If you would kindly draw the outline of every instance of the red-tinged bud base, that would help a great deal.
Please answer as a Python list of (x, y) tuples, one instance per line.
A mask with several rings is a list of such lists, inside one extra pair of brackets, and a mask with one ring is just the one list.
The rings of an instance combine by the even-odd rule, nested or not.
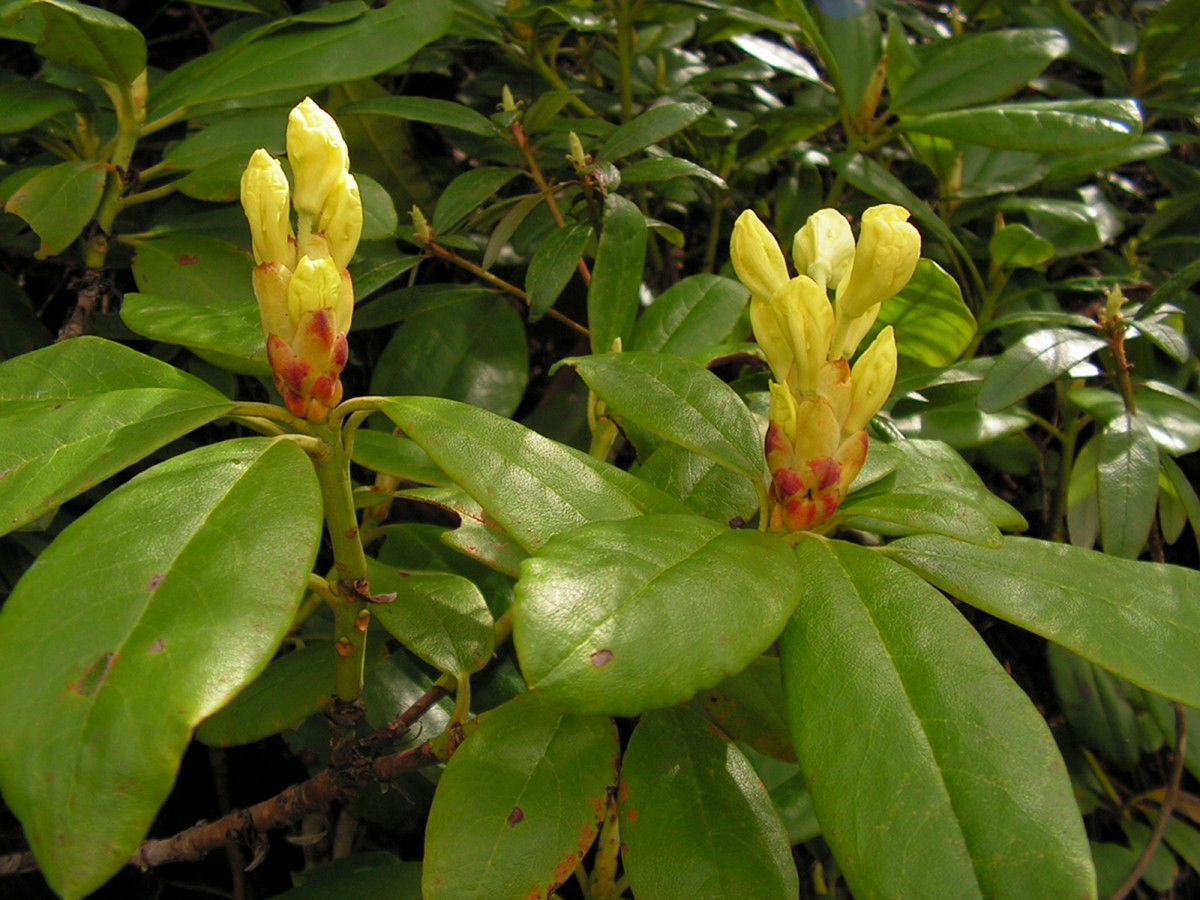
[[(849, 487), (865, 462), (868, 442), (865, 430), (848, 437), (831, 457), (826, 456), (800, 462), (794, 459), (772, 470), (771, 506), (771, 530), (809, 531), (819, 527), (831, 519), (847, 495)], [(768, 429), (766, 441), (768, 463), (779, 463), (780, 452), (789, 442), (773, 422)]]
[(332, 312), (327, 309), (317, 309), (302, 316), (293, 342), (290, 346), (282, 337), (272, 333), (267, 340), (267, 353), (275, 383), (291, 413), (314, 422), (324, 421), (331, 409), (341, 401), (343, 389), (339, 376), (348, 359), (348, 346), (345, 334), (335, 333)]

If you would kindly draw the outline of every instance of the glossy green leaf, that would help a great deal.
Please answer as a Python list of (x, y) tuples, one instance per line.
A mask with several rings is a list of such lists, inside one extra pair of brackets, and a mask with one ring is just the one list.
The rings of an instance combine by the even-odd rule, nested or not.
[(409, 318), (393, 333), (372, 374), (371, 392), (378, 395), (416, 395), (449, 397), (509, 416), (518, 406), (528, 381), (529, 361), (524, 327), (518, 314), (507, 304), (491, 295), (468, 299), (452, 305), (440, 306)]
[(583, 253), (593, 234), (593, 228), (588, 223), (578, 222), (554, 232), (540, 243), (530, 260), (525, 283), (525, 287), (528, 297), (530, 322), (537, 321), (553, 306), (578, 268)]
[(83, 336), (15, 358), (0, 365), (0, 419), (6, 438), (0, 447), (0, 533), (6, 533), (33, 520), (182, 435), (223, 415), (233, 404), (213, 388), (186, 373), (123, 346), (97, 338)]
[(904, 182), (871, 158), (857, 153), (843, 152), (834, 155), (831, 159), (834, 168), (854, 187), (879, 200), (900, 205), (911, 212), (914, 219), (933, 236), (953, 246), (962, 247), (954, 233), (926, 201), (917, 196)]
[(1083, 445), (1072, 465), (1067, 497), (1066, 519), (1071, 544), (1090, 550), (1095, 544), (1099, 533), (1099, 515), (1097, 465), (1100, 443), (1097, 437)]
[(310, 461), (292, 441), (251, 438), (212, 445), (162, 463), (119, 488), (62, 532), (20, 581), (0, 616), (0, 647), (11, 674), (0, 686), (3, 706), (13, 717), (0, 750), (0, 781), (51, 886), (70, 899), (85, 896), (121, 868), (142, 839), (170, 790), (193, 728), (227, 702), (263, 670), (292, 621), (318, 547), (322, 515), (320, 493)]
[(839, 514), (851, 517), (846, 526), (891, 535), (930, 533), (945, 535), (985, 546), (999, 546), (1002, 540), (999, 530), (986, 516), (971, 505), (970, 496), (954, 497), (944, 492), (931, 493), (883, 492), (871, 491), (851, 496), (838, 509)]
[(1025, 430), (1035, 420), (1030, 413), (1014, 410), (991, 414), (980, 411), (973, 401), (951, 407), (935, 408), (915, 416), (895, 417), (894, 422), (908, 437), (942, 441), (959, 450), (974, 448), (991, 444), (1005, 437)]
[(372, 591), (376, 593), (396, 593), (396, 600), (374, 606), (372, 612), (386, 630), (417, 656), (440, 671), (462, 678), (479, 670), (490, 660), (494, 647), (494, 621), (478, 586), (462, 576), (441, 572), (418, 572), (400, 569), (369, 560), (368, 573)]
[(696, 177), (723, 189), (727, 188), (727, 183), (716, 174), (690, 161), (676, 157), (651, 157), (639, 161), (621, 170), (621, 179), (623, 184), (629, 184), (666, 181), (682, 177)]
[(418, 862), (404, 861), (385, 851), (364, 851), (292, 875), (298, 883), (296, 887), (275, 896), (276, 900), (359, 900), (370, 897), (414, 898), (420, 896), (422, 865)]
[(390, 398), (380, 408), (430, 455), (431, 459), (482, 506), (483, 510), (523, 548), (531, 552), (554, 535), (594, 521), (623, 519), (651, 512), (683, 512), (684, 508), (666, 495), (628, 473), (601, 462), (584, 453), (544, 437), (511, 420), (468, 405), (437, 398)]
[(1198, 548), (1200, 548), (1200, 497), (1187, 476), (1173, 459), (1164, 455), (1161, 459), (1164, 474), (1169, 481), (1192, 529)]
[(388, 96), (348, 104), (338, 109), (338, 115), (384, 116), (445, 126), (481, 136), (491, 136), (497, 134), (497, 128), (486, 117), (467, 106), (453, 102), (434, 98), (411, 96)]
[[(1178, 456), (1200, 450), (1200, 403), (1191, 395), (1159, 382), (1148, 382), (1133, 389), (1138, 413), (1138, 418), (1142, 420), (1157, 444), (1164, 452)], [(1071, 389), (1067, 394), (1069, 401), (1106, 424), (1125, 414), (1125, 405), (1120, 393), (1102, 388), (1083, 387)]]
[(678, 500), (700, 514), (712, 519), (738, 525), (750, 520), (758, 510), (759, 500), (753, 481), (677, 444), (666, 442), (654, 450), (637, 471), (637, 476)]
[(1108, 149), (1047, 157), (1044, 177), (1048, 180), (1064, 180), (1084, 177), (1120, 166), (1164, 155), (1170, 151), (1172, 145), (1165, 135), (1156, 132), (1144, 134), (1130, 143)]
[(75, 112), (85, 104), (82, 94), (46, 82), (21, 79), (16, 79), (0, 85), (0, 134), (16, 134), (30, 129), (57, 116)]
[(459, 528), (442, 533), (441, 540), (445, 545), (494, 570), (514, 578), (518, 576), (520, 563), (529, 554), (484, 513), (483, 507), (462, 489), (448, 486), (410, 489), (397, 492), (396, 497), (437, 506), (459, 517)]
[(781, 760), (795, 762), (796, 758), (788, 729), (787, 712), (783, 691), (780, 664), (777, 657), (762, 655), (738, 673), (698, 695), (695, 702), (731, 738), (760, 752)]
[(610, 194), (605, 200), (602, 233), (599, 242), (588, 294), (588, 325), (591, 331), (590, 345), (593, 352), (604, 353), (612, 350), (614, 339), (629, 340), (639, 304), (648, 235), (646, 218), (633, 202), (617, 194)]
[(822, 830), (855, 896), (1094, 897), (1094, 877), (1084, 831), (1065, 768), (1043, 719), (955, 608), (917, 576), (871, 550), (844, 542), (808, 539), (796, 548), (806, 584), (804, 600), (782, 636), (780, 651), (794, 741)]
[(1141, 134), (1142, 120), (1136, 100), (1089, 99), (1015, 103), (903, 117), (899, 126), (903, 131), (935, 135), (958, 141), (996, 148), (1044, 153), (1089, 151), (1119, 146), (1137, 138)]
[(530, 695), (521, 695), (491, 712), (455, 753), (440, 778), (426, 829), (422, 894), (423, 898), (502, 897), (547, 898), (570, 877), (595, 839), (606, 808), (608, 791), (616, 785), (619, 744), (615, 725), (608, 719), (578, 716), (546, 708)]
[(25, 17), (39, 18), (41, 22), (40, 35), (37, 41), (37, 50), (44, 57), (123, 87), (129, 85), (146, 67), (146, 43), (138, 29), (117, 15), (74, 0), (39, 0), (22, 11)]
[(399, 568), (441, 572), (458, 575), (474, 583), (483, 595), (493, 617), (499, 617), (508, 610), (512, 602), (514, 578), (488, 567), (476, 559), (464, 554), (446, 540), (454, 530), (436, 526), (408, 522), (397, 525), (384, 526), (383, 531), (386, 537), (377, 555), (381, 563)]
[(866, 94), (882, 54), (882, 36), (878, 13), (872, 0), (850, 0), (846, 2), (817, 4), (816, 19), (828, 49), (828, 55), (823, 61), (836, 76), (833, 80), (843, 109), (852, 116), (858, 115), (866, 99)]
[(229, 704), (199, 726), (196, 733), (197, 739), (208, 745), (225, 747), (249, 744), (296, 726), (325, 707), (336, 686), (336, 653), (330, 641), (313, 642), (273, 660), (264, 672)]
[(405, 437), (387, 432), (363, 428), (355, 434), (352, 461), (372, 470), (418, 484), (436, 485), (448, 483), (448, 479), (419, 446)]
[(1008, 348), (998, 359), (985, 378), (978, 397), (979, 407), (985, 412), (997, 412), (1018, 402), (1055, 379), (1105, 346), (1106, 342), (1100, 337), (1070, 329), (1048, 328), (1030, 333)]
[(656, 298), (635, 323), (632, 336), (625, 349), (643, 351), (661, 351), (684, 356), (711, 348), (726, 341), (738, 325), (749, 298), (749, 291), (739, 282), (719, 275), (699, 274), (682, 279)]
[(17, 189), (7, 200), (4, 210), (23, 219), (40, 238), (40, 245), (34, 255), (41, 259), (61, 253), (79, 236), (98, 208), (107, 177), (107, 169), (99, 163), (75, 161), (56, 164), (41, 170)]
[(638, 898), (716, 897), (790, 900), (798, 896), (799, 880), (784, 826), (755, 770), (737, 746), (690, 709), (657, 710), (643, 716), (631, 736), (622, 761), (619, 799), (622, 858), (631, 888)]
[(247, 161), (256, 148), (262, 147), (276, 157), (286, 152), (285, 138), (289, 109), (285, 107), (263, 108), (237, 111), (189, 134), (183, 140), (171, 145), (163, 155), (162, 163), (169, 169), (186, 170), (198, 169), (211, 165), (215, 159), (225, 159), (235, 162), (240, 171), (244, 169)]
[(976, 331), (976, 320), (963, 300), (958, 282), (933, 261), (921, 258), (909, 284), (898, 295), (881, 305), (878, 321), (881, 327), (890, 323), (894, 327), (898, 354), (933, 367), (947, 366), (956, 361), (969, 344)]
[(1196, 16), (1197, 9), (1193, 0), (1170, 0), (1156, 9), (1146, 26), (1139, 47), (1139, 63), (1144, 63), (1152, 73), (1161, 72), (1193, 58), (1196, 42), (1200, 35), (1200, 20)]
[(672, 354), (634, 351), (569, 358), (563, 363), (573, 367), (596, 395), (605, 401), (616, 415), (619, 424), (624, 420), (687, 448), (751, 479), (760, 479), (765, 469), (761, 435), (746, 405), (732, 389), (703, 366)]
[(1058, 258), (1067, 258), (1097, 249), (1118, 235), (1123, 228), (1120, 213), (1100, 196), (1094, 196), (1086, 202), (1036, 197), (1018, 196), (1005, 199), (1000, 203), (1000, 211), (1008, 213), (1024, 213), (1028, 218), (1030, 227), (1037, 234), (1054, 245)]
[(940, 589), (984, 611), (1044, 637), (1146, 689), (1191, 706), (1200, 706), (1200, 658), (1193, 649), (1200, 644), (1200, 573), (1175, 566), (1126, 560), (1067, 545), (1020, 538), (1006, 538), (1003, 548), (991, 549), (933, 536), (906, 538), (887, 546), (884, 552), (916, 571)]
[(681, 99), (665, 98), (656, 105), (650, 107), (612, 133), (596, 153), (596, 163), (601, 164), (617, 161), (649, 146), (660, 142), (693, 123), (708, 113), (712, 105), (705, 98), (693, 94)]
[(1005, 98), (1024, 87), (1052, 62), (1066, 55), (1070, 45), (1062, 33), (1054, 29), (1006, 29), (955, 38), (928, 46), (932, 53), (928, 60), (909, 77), (891, 104), (893, 111), (904, 114), (930, 113), (955, 109)]
[(439, 198), (430, 223), (437, 232), (448, 232), (493, 197), (505, 185), (519, 173), (518, 169), (486, 166), (481, 166), (462, 173), (448, 185)]
[(271, 372), (266, 357), (258, 307), (255, 303), (215, 302), (210, 299), (189, 299), (177, 296), (167, 297), (130, 291), (124, 296), (120, 312), (122, 320), (136, 334), (166, 343), (184, 345), (204, 355), (211, 361), (240, 374), (267, 376)]
[(741, 34), (731, 38), (730, 42), (754, 58), (760, 60), (778, 71), (793, 75), (806, 81), (820, 83), (820, 76), (815, 66), (806, 58), (789, 47), (775, 41), (752, 34)]
[(786, 544), (774, 536), (748, 530), (736, 530), (700, 517), (651, 515), (619, 522), (597, 522), (559, 536), (523, 564), (514, 602), (514, 642), (528, 686), (547, 701), (581, 713), (629, 715), (680, 703), (745, 667), (775, 639), (798, 599), (802, 580)]
[(1130, 559), (1136, 558), (1146, 543), (1157, 505), (1159, 458), (1157, 446), (1145, 422), (1138, 415), (1124, 414), (1109, 422), (1101, 433), (1097, 469), (1101, 542), (1106, 553)]
[(385, 5), (333, 23), (311, 23), (269, 32), (262, 38), (238, 41), (184, 64), (163, 78), (151, 94), (152, 118), (177, 109), (286, 91), (298, 94), (305, 89), (379, 74), (406, 61), (419, 49), (446, 33), (452, 20), (452, 8), (439, 0), (393, 0)]
[(993, 263), (999, 267), (1009, 269), (1038, 266), (1054, 258), (1055, 250), (1053, 245), (1032, 232), (1028, 227), (1020, 224), (1009, 224), (998, 230), (989, 241), (988, 248)]
[(488, 297), (496, 299), (496, 292), (480, 285), (465, 285), (446, 283), (416, 285), (388, 292), (355, 309), (352, 329), (358, 331), (372, 329), (394, 324), (426, 312), (465, 301)]

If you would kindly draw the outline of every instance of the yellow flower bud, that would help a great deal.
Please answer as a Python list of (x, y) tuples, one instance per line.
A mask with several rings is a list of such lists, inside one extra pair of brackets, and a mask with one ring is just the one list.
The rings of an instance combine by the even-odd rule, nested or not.
[(339, 180), (349, 168), (348, 150), (341, 133), (333, 119), (310, 98), (305, 98), (289, 115), (286, 138), (288, 154), (295, 180), (294, 206), (298, 212), (315, 218), (319, 216), (326, 199)]
[(779, 318), (777, 309), (770, 300), (757, 294), (752, 294), (750, 302), (750, 322), (755, 339), (765, 355), (775, 379), (781, 383), (786, 383), (794, 365), (794, 359), (788, 335), (786, 324)]
[(846, 282), (838, 285), (837, 303), (846, 320), (854, 319), (898, 293), (910, 281), (920, 255), (921, 243), (919, 232), (908, 222), (909, 212), (898, 205), (882, 204), (867, 209), (863, 214), (861, 231), (850, 274)]
[(362, 204), (356, 180), (348, 173), (344, 172), (334, 185), (326, 199), (318, 223), (318, 231), (323, 233), (328, 246), (328, 251), (340, 269), (346, 269), (356, 250), (363, 230), (363, 217)]
[(320, 309), (337, 310), (340, 306), (343, 287), (342, 274), (332, 258), (311, 259), (306, 256), (300, 259), (288, 285), (288, 314), (293, 327), (298, 325), (305, 313)]
[(252, 156), (242, 176), (240, 190), (241, 200), (251, 231), (253, 252), (256, 263), (275, 262), (290, 266), (293, 260), (293, 250), (291, 244), (292, 231), (290, 221), (289, 188), (287, 180), (279, 161), (270, 156), (265, 149), (259, 148)]
[(730, 248), (732, 264), (740, 280), (756, 296), (769, 301), (774, 293), (789, 280), (786, 262), (778, 243), (770, 232), (753, 211), (747, 209), (738, 217), (732, 232)]
[(893, 328), (887, 325), (854, 364), (851, 374), (852, 398), (849, 411), (842, 426), (842, 435), (846, 436), (863, 429), (880, 409), (889, 396), (894, 385), (897, 371), (897, 353)]
[(793, 361), (790, 372), (775, 373), (776, 379), (787, 384), (790, 389), (800, 394), (810, 393), (816, 390), (819, 371), (826, 362), (834, 323), (833, 311), (825, 291), (807, 275), (800, 275), (786, 283), (771, 299), (777, 319), (782, 325)]
[(841, 213), (831, 208), (824, 208), (811, 215), (803, 227), (796, 233), (793, 243), (793, 258), (798, 271), (811, 277), (823, 290), (830, 286), (836, 287), (851, 267), (855, 254), (855, 244), (849, 223)]
[(257, 266), (252, 272), (252, 282), (259, 308), (261, 326), (265, 337), (275, 334), (287, 341), (291, 339), (295, 327), (289, 313), (288, 289), (292, 273), (281, 263), (268, 263)]

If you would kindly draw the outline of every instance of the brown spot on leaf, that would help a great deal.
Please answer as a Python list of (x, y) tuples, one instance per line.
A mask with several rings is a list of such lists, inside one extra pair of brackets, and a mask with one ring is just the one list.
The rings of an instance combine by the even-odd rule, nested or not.
[(183, 254), (175, 258), (176, 263), (182, 266), (194, 265), (200, 262), (200, 258), (196, 256)]
[(635, 808), (623, 808), (627, 821), (632, 822), (636, 821), (638, 817), (638, 810)]
[(601, 649), (590, 654), (590, 659), (593, 666), (597, 668), (601, 668), (611, 662), (614, 655), (612, 651), (608, 649)]
[(78, 682), (71, 682), (67, 687), (72, 691), (81, 696), (89, 697), (95, 694), (106, 679), (118, 658), (115, 652), (110, 651), (104, 654), (86, 668)]
[(520, 823), (524, 818), (524, 811), (519, 807), (514, 807), (507, 818), (507, 822), (510, 826), (514, 826)]
[(149, 578), (147, 584), (147, 592), (153, 592), (158, 588), (165, 579), (164, 575), (160, 573), (156, 573)]
[(148, 649), (148, 653), (155, 654), (165, 651), (166, 646), (165, 638), (160, 637), (153, 641)]
[(339, 638), (335, 644), (336, 653), (341, 657), (347, 657), (353, 654), (354, 648), (351, 642), (345, 638)]

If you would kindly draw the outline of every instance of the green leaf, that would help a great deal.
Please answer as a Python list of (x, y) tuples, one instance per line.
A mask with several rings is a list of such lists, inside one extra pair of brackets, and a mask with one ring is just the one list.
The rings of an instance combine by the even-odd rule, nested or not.
[(807, 539), (796, 550), (806, 581), (805, 600), (783, 634), (780, 650), (794, 741), (822, 830), (855, 896), (970, 897), (1095, 897), (1094, 879), (1086, 837), (1063, 762), (1043, 719), (954, 607), (915, 575), (873, 551), (844, 542)]
[(1172, 458), (1164, 455), (1161, 459), (1163, 470), (1173, 489), (1192, 529), (1198, 548), (1200, 548), (1200, 498), (1187, 476)]
[(881, 306), (878, 318), (881, 327), (890, 324), (894, 326), (898, 354), (933, 367), (944, 367), (956, 361), (969, 344), (976, 331), (976, 320), (963, 300), (961, 290), (956, 280), (930, 259), (921, 259), (908, 285), (897, 295)]
[(1019, 224), (1009, 224), (998, 230), (989, 241), (988, 248), (993, 263), (1000, 268), (1010, 269), (1039, 266), (1055, 257), (1055, 246), (1034, 233), (1026, 226)]
[(221, 367), (241, 374), (269, 376), (270, 368), (266, 357), (257, 304), (217, 302), (207, 298), (194, 300), (132, 292), (124, 296), (120, 312), (122, 321), (135, 333), (144, 337), (190, 348)]
[(1164, 564), (1141, 563), (1067, 545), (1020, 538), (1006, 538), (1003, 548), (993, 550), (941, 537), (908, 537), (887, 546), (883, 552), (913, 569), (942, 590), (982, 610), (1042, 636), (1148, 690), (1194, 707), (1200, 706), (1200, 658), (1193, 649), (1200, 644), (1200, 572)]
[(649, 146), (660, 142), (697, 121), (709, 112), (711, 105), (707, 99), (695, 94), (680, 98), (664, 98), (613, 132), (596, 153), (596, 164), (615, 162)]
[(1099, 513), (1097, 471), (1098, 454), (1100, 443), (1098, 438), (1092, 438), (1080, 450), (1071, 466), (1071, 475), (1068, 487), (1066, 517), (1070, 541), (1074, 546), (1090, 549), (1094, 546), (1099, 532)]
[(1147, 541), (1157, 504), (1159, 459), (1158, 448), (1146, 424), (1139, 415), (1125, 414), (1114, 419), (1106, 425), (1099, 438), (1098, 481), (1101, 542), (1106, 553), (1135, 560)]
[(275, 896), (276, 900), (359, 900), (370, 897), (390, 897), (399, 898), (420, 896), (422, 866), (420, 862), (403, 861), (389, 853), (382, 851), (364, 851), (293, 874), (298, 886)]
[(441, 396), (464, 401), (507, 416), (517, 408), (528, 382), (529, 362), (524, 326), (517, 312), (494, 295), (476, 297), (411, 316), (393, 333), (372, 374), (371, 389), (373, 394)]
[(23, 16), (40, 17), (42, 24), (36, 49), (45, 58), (74, 68), (122, 87), (127, 86), (146, 68), (146, 43), (138, 29), (119, 16), (73, 0), (40, 0), (23, 12)]
[(356, 432), (353, 448), (352, 461), (373, 471), (385, 474), (418, 484), (433, 485), (446, 484), (448, 480), (443, 472), (433, 464), (426, 453), (412, 441), (402, 436), (382, 431), (363, 428)]
[(699, 517), (651, 515), (619, 522), (597, 522), (559, 536), (523, 564), (514, 602), (514, 642), (528, 686), (547, 701), (576, 712), (627, 715), (684, 702), (698, 692), (741, 670), (770, 645), (793, 610), (799, 597), (800, 576), (785, 542), (757, 531), (735, 530)]
[(696, 696), (699, 707), (731, 738), (773, 758), (791, 762), (796, 762), (795, 750), (790, 739), (780, 665), (778, 657), (762, 656), (738, 673)]
[(647, 245), (648, 231), (645, 217), (633, 202), (617, 194), (606, 196), (602, 233), (599, 242), (588, 295), (588, 324), (591, 331), (591, 350), (596, 353), (604, 353), (613, 349), (613, 341), (618, 337), (625, 341), (630, 338), (638, 307)]
[(463, 678), (481, 669), (490, 659), (494, 649), (494, 621), (478, 586), (462, 576), (443, 572), (417, 572), (399, 569), (369, 560), (368, 573), (372, 591), (376, 593), (397, 593), (394, 601), (373, 606), (372, 612), (386, 630), (417, 656), (440, 671)]
[(610, 406), (620, 420), (627, 419), (642, 428), (687, 448), (753, 480), (761, 480), (765, 468), (761, 435), (746, 405), (732, 389), (703, 366), (672, 354), (635, 351), (569, 358), (563, 362), (575, 368), (594, 393)]
[(1004, 98), (1023, 88), (1052, 62), (1066, 55), (1070, 45), (1062, 33), (1054, 29), (1007, 29), (955, 38), (931, 45), (932, 56), (909, 77), (891, 105), (894, 112), (908, 114), (946, 111)]
[(490, 517), (527, 551), (533, 551), (554, 535), (594, 521), (623, 519), (651, 512), (683, 512), (685, 507), (636, 477), (577, 450), (544, 437), (511, 420), (465, 404), (438, 398), (389, 398), (379, 408), (428, 453), (433, 462), (470, 494)]
[(522, 694), (491, 712), (453, 755), (439, 781), (426, 828), (422, 896), (431, 900), (477, 896), (546, 898), (571, 876), (595, 839), (607, 805), (607, 793), (616, 785), (619, 748), (616, 726), (608, 719), (572, 715), (544, 707), (533, 697)]
[(1200, 30), (1200, 20), (1196, 15), (1196, 6), (1193, 0), (1170, 0), (1158, 8), (1146, 26), (1141, 38), (1138, 56), (1139, 62), (1146, 65), (1150, 73), (1160, 73), (1192, 58)]
[[(854, 187), (879, 200), (900, 205), (911, 212), (914, 219), (937, 238), (957, 248), (961, 248), (961, 244), (950, 228), (931, 207), (893, 174), (869, 157), (857, 153), (843, 152), (834, 155), (831, 159), (834, 168)], [(961, 255), (967, 256), (965, 249), (960, 249)]]
[(581, 257), (594, 232), (590, 224), (578, 222), (555, 231), (540, 243), (530, 260), (525, 283), (529, 307), (529, 318), (531, 322), (537, 321), (553, 306), (578, 268)]
[(485, 513), (482, 507), (466, 491), (451, 487), (414, 488), (397, 492), (395, 497), (437, 506), (459, 517), (459, 528), (442, 533), (441, 539), (443, 543), (481, 564), (513, 578), (517, 578), (520, 563), (528, 554)]
[(1063, 259), (1098, 249), (1119, 234), (1123, 226), (1117, 211), (1098, 194), (1091, 194), (1087, 203), (1049, 198), (1018, 196), (1005, 198), (999, 205), (1001, 213), (1024, 213), (1028, 218), (1031, 229), (1039, 236), (1054, 245), (1058, 257)]
[(450, 127), (462, 131), (486, 137), (497, 135), (497, 128), (486, 117), (467, 106), (450, 101), (432, 98), (411, 96), (388, 96), (347, 104), (338, 109), (338, 115), (383, 116)]
[(448, 232), (493, 196), (520, 172), (516, 169), (486, 166), (481, 166), (460, 174), (447, 186), (439, 198), (431, 222), (433, 229), (438, 232)]
[(1002, 540), (999, 530), (987, 517), (970, 505), (966, 498), (951, 497), (943, 493), (872, 492), (851, 496), (839, 508), (839, 513), (852, 518), (847, 526), (892, 535), (901, 535), (919, 533), (935, 533), (986, 546), (999, 546)]
[(978, 396), (979, 408), (985, 412), (997, 412), (1020, 401), (1035, 391), (1051, 382), (1105, 346), (1106, 342), (1100, 337), (1070, 329), (1058, 328), (1046, 328), (1028, 334), (1010, 347), (1000, 356), (985, 378)]
[(682, 177), (697, 177), (722, 189), (727, 189), (726, 181), (714, 173), (688, 160), (675, 157), (652, 157), (637, 161), (620, 171), (622, 184), (629, 184), (666, 181)]
[(163, 78), (151, 96), (153, 119), (181, 108), (283, 92), (299, 95), (303, 90), (375, 75), (404, 63), (422, 47), (445, 34), (452, 21), (452, 8), (439, 0), (391, 0), (385, 5), (341, 21), (295, 25), (256, 39), (236, 41), (227, 47), (207, 54), (177, 68)]
[(726, 737), (687, 708), (655, 711), (643, 716), (631, 736), (622, 761), (619, 798), (622, 857), (631, 888), (638, 897), (715, 897), (789, 900), (798, 896), (799, 882), (786, 831), (767, 792), (747, 758)]
[(201, 380), (121, 345), (92, 337), (81, 337), (17, 357), (0, 365), (0, 422), (7, 437), (0, 447), (0, 534), (35, 520), (67, 500), (190, 431), (225, 414), (233, 404)]
[(42, 241), (35, 254), (38, 260), (61, 253), (79, 236), (98, 208), (107, 178), (107, 169), (101, 164), (82, 161), (60, 163), (41, 170), (18, 188), (5, 203), (5, 211), (24, 219)]
[[(816, 9), (821, 35), (827, 45), (828, 52), (823, 61), (830, 70), (843, 110), (851, 116), (857, 116), (867, 99), (866, 94), (882, 55), (882, 37), (878, 13), (872, 0), (851, 0), (851, 2), (818, 4)], [(811, 41), (814, 36), (806, 27), (806, 35)]]
[(464, 301), (487, 297), (496, 302), (497, 293), (481, 285), (464, 285), (443, 283), (417, 285), (388, 292), (355, 309), (352, 330), (366, 330), (391, 325), (422, 313)]
[(0, 85), (0, 134), (19, 134), (57, 116), (74, 112), (85, 106), (86, 102), (81, 94), (46, 82), (17, 79)]
[(759, 500), (753, 481), (677, 444), (665, 443), (654, 450), (637, 471), (637, 476), (665, 492), (701, 515), (736, 527), (752, 518), (758, 510)]
[(749, 291), (737, 281), (719, 275), (699, 274), (682, 279), (656, 298), (636, 321), (627, 350), (668, 352), (684, 356), (711, 348), (727, 340), (740, 321), (749, 298)]
[(1142, 118), (1136, 101), (1124, 99), (1089, 99), (1014, 103), (901, 117), (900, 131), (934, 135), (957, 141), (1001, 149), (1046, 153), (1091, 151), (1119, 146), (1134, 140), (1141, 134)]
[(2, 707), (13, 715), (0, 750), (0, 782), (52, 888), (70, 899), (87, 895), (123, 866), (144, 836), (169, 792), (194, 726), (225, 704), (264, 669), (292, 621), (318, 548), (322, 514), (320, 492), (310, 461), (291, 441), (252, 438), (214, 444), (162, 463), (112, 493), (64, 530), (18, 583), (0, 616), (0, 647), (11, 675), (0, 684)]
[(1058, 645), (1052, 643), (1047, 645), (1047, 661), (1052, 683), (1061, 708), (1076, 738), (1105, 761), (1125, 772), (1132, 772), (1137, 766), (1141, 751), (1140, 731), (1135, 710), (1121, 691), (1116, 677)]

